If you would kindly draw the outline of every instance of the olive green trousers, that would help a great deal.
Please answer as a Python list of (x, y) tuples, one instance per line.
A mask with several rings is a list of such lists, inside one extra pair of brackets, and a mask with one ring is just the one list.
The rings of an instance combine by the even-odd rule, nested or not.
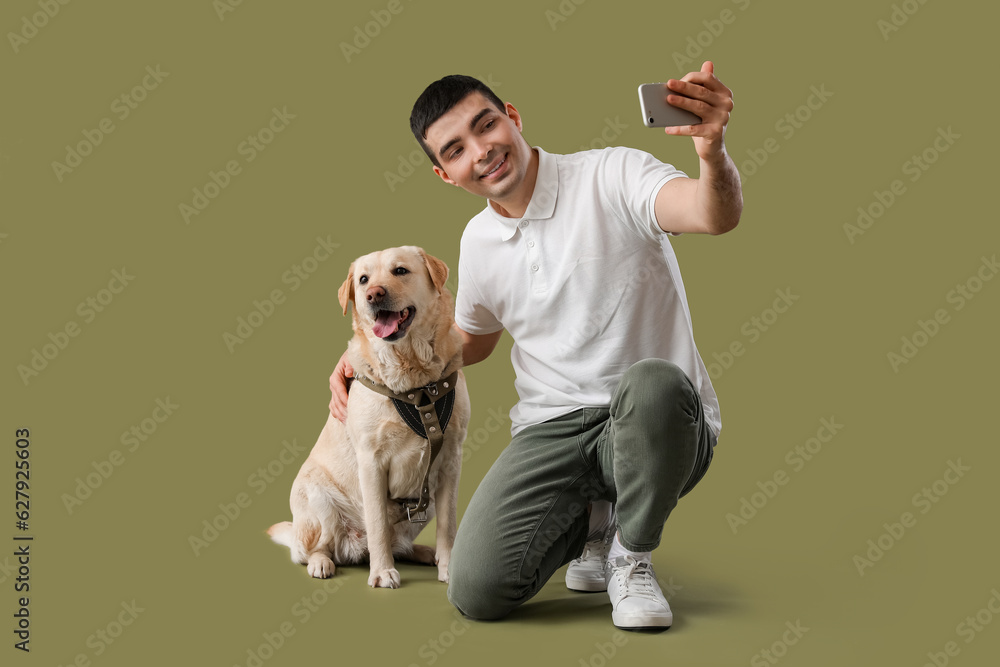
[(588, 502), (607, 499), (615, 503), (618, 534), (622, 545), (631, 551), (650, 551), (658, 547), (664, 523), (679, 500), (707, 474), (717, 439), (704, 420), (701, 399), (687, 375), (672, 362), (649, 358), (631, 366), (623, 375), (608, 408), (585, 408), (520, 431), (498, 458), (477, 488), (459, 526), (450, 564), (449, 600), (466, 616), (483, 620), (500, 618), (535, 595), (560, 567), (582, 554), (589, 528)]

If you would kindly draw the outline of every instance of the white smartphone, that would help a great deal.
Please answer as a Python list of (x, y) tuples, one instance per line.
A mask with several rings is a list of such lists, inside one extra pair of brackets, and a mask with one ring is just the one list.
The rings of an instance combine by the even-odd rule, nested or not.
[(647, 83), (639, 86), (638, 91), (644, 126), (649, 127), (659, 127), (693, 125), (702, 123), (702, 118), (689, 111), (670, 105), (666, 100), (667, 94), (677, 94), (667, 88), (665, 83)]

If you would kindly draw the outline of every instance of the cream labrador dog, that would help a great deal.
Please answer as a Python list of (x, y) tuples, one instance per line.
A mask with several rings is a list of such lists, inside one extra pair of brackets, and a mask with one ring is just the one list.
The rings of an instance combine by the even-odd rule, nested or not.
[[(470, 403), (462, 371), (462, 339), (453, 326), (452, 296), (444, 287), (449, 271), (445, 263), (412, 245), (373, 252), (354, 261), (338, 295), (345, 315), (351, 301), (354, 336), (348, 346), (348, 357), (356, 376), (350, 388), (346, 424), (329, 415), (325, 426), (294, 481), (290, 501), (293, 520), (275, 524), (267, 531), (275, 542), (290, 547), (293, 562), (307, 565), (309, 575), (319, 578), (333, 577), (336, 565), (370, 561), (370, 587), (398, 588), (400, 579), (393, 557), (437, 565), (439, 581), (449, 581), (448, 567), (457, 527), (457, 498), (462, 450), (470, 414)], [(437, 516), (436, 549), (412, 543), (424, 524), (419, 522), (424, 505), (427, 519)], [(407, 401), (425, 404), (404, 418)], [(435, 457), (431, 454), (439, 426), (443, 432)], [(399, 403), (385, 394), (398, 395)]]

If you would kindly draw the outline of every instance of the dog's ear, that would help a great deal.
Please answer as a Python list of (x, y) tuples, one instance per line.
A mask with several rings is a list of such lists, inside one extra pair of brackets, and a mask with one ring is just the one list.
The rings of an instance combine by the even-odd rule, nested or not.
[(446, 264), (441, 260), (428, 254), (421, 249), (420, 253), (427, 268), (434, 286), (439, 292), (443, 289), (449, 274), (449, 270)]
[(344, 316), (346, 315), (349, 301), (353, 301), (355, 298), (354, 285), (354, 263), (352, 262), (349, 269), (348, 275), (346, 279), (339, 289), (338, 294), (339, 298), (339, 302), (342, 307)]

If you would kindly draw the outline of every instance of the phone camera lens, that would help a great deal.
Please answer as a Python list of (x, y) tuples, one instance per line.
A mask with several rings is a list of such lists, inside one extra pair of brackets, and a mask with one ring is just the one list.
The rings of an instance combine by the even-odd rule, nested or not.
[(649, 117), (649, 122), (652, 123), (654, 122), (654, 118), (653, 117)]

